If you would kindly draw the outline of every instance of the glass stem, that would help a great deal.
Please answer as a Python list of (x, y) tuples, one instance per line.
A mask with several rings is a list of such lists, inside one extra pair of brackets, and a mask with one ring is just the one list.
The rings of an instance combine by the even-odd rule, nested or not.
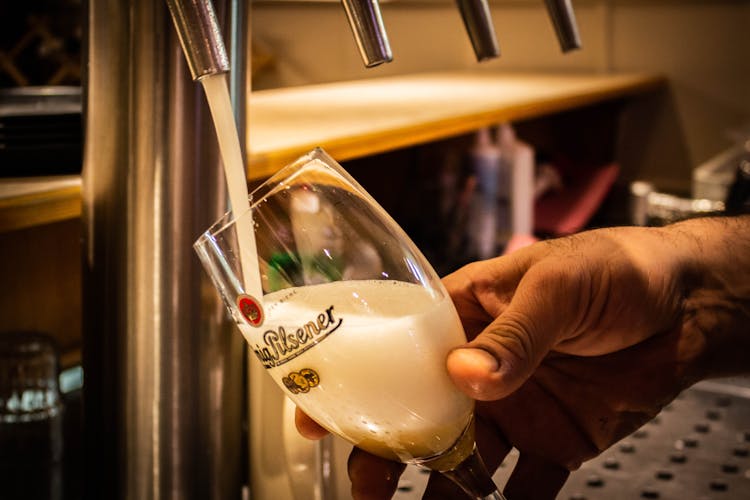
[(468, 495), (477, 500), (506, 500), (492, 480), (475, 446), (472, 452), (466, 459), (453, 469), (448, 471), (442, 471), (441, 473), (462, 488)]

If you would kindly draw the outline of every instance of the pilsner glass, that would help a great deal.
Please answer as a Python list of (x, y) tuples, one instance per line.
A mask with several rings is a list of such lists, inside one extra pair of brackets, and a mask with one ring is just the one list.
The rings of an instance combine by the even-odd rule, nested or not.
[(58, 384), (58, 351), (53, 339), (41, 333), (18, 331), (14, 332), (0, 332), (0, 489), (0, 497), (6, 500), (42, 498), (50, 500), (61, 499), (63, 495), (63, 407)]
[[(434, 270), (400, 227), (350, 175), (322, 150), (316, 149), (278, 172), (251, 194), (251, 209), (236, 218), (230, 211), (197, 239), (194, 247), (232, 316), (258, 360), (290, 399), (322, 426), (368, 452), (392, 460), (421, 465), (445, 474), (475, 498), (503, 499), (480, 461), (474, 444), (473, 401), (453, 385), (444, 366), (449, 351), (467, 341), (452, 301)], [(258, 266), (263, 297), (254, 297), (246, 285), (249, 266)], [(255, 245), (243, 244), (242, 231), (254, 231)], [(257, 247), (257, 256), (247, 254)]]

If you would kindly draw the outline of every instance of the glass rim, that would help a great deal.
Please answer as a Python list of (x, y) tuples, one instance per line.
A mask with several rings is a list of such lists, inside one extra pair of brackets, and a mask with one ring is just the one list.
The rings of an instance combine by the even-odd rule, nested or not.
[[(325, 167), (333, 171), (364, 196), (371, 198), (361, 185), (326, 152), (320, 147), (316, 147), (280, 169), (254, 189), (248, 195), (250, 208), (235, 217), (232, 209), (228, 210), (205, 230), (200, 235), (192, 245), (196, 249), (205, 245), (207, 241), (227, 230), (239, 219), (246, 216), (261, 202), (270, 195), (276, 192), (279, 185), (292, 178), (295, 172), (300, 171), (316, 159), (321, 160)], [(261, 191), (265, 191), (262, 196), (256, 196)]]

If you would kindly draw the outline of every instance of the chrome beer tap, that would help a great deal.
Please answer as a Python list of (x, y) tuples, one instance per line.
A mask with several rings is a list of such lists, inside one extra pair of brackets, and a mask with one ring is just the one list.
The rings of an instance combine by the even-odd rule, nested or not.
[(341, 0), (363, 61), (366, 67), (373, 67), (383, 63), (392, 61), (393, 57), (385, 28), (383, 23), (378, 0)]
[(477, 60), (481, 61), (493, 58), (498, 57), (499, 53), (498, 45), (487, 0), (457, 0), (457, 4), (465, 26), (472, 44)]
[(217, 18), (210, 0), (195, 1), (177, 0), (166, 0), (193, 79), (198, 80), (204, 76), (228, 72), (230, 68), (229, 60), (226, 50)]
[(562, 51), (565, 52), (581, 48), (581, 43), (576, 20), (571, 0), (545, 0), (546, 5), (557, 35)]

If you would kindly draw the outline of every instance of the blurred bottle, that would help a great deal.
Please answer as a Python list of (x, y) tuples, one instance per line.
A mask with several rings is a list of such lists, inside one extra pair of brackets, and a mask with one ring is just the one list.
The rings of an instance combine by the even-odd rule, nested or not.
[(534, 235), (535, 172), (535, 151), (529, 144), (517, 139), (515, 132), (510, 125), (503, 125), (500, 129), (500, 143), (504, 156), (508, 157), (509, 161), (510, 211), (510, 234), (504, 249), (506, 254), (538, 241)]
[[(473, 258), (485, 259), (498, 255), (498, 231), (503, 221), (501, 191), (507, 192), (507, 183), (503, 179), (503, 165), (500, 148), (493, 142), (490, 131), (487, 127), (477, 131), (475, 138), (475, 143), (470, 151), (470, 157), (472, 172), (475, 179), (474, 192), (470, 203), (467, 231), (468, 235), (469, 253)], [(505, 198), (507, 204), (507, 194)]]
[(8, 500), (62, 499), (63, 495), (62, 472), (63, 433), (63, 410), (58, 383), (59, 366), (57, 349), (52, 339), (44, 335), (30, 332), (0, 333), (0, 498)]

